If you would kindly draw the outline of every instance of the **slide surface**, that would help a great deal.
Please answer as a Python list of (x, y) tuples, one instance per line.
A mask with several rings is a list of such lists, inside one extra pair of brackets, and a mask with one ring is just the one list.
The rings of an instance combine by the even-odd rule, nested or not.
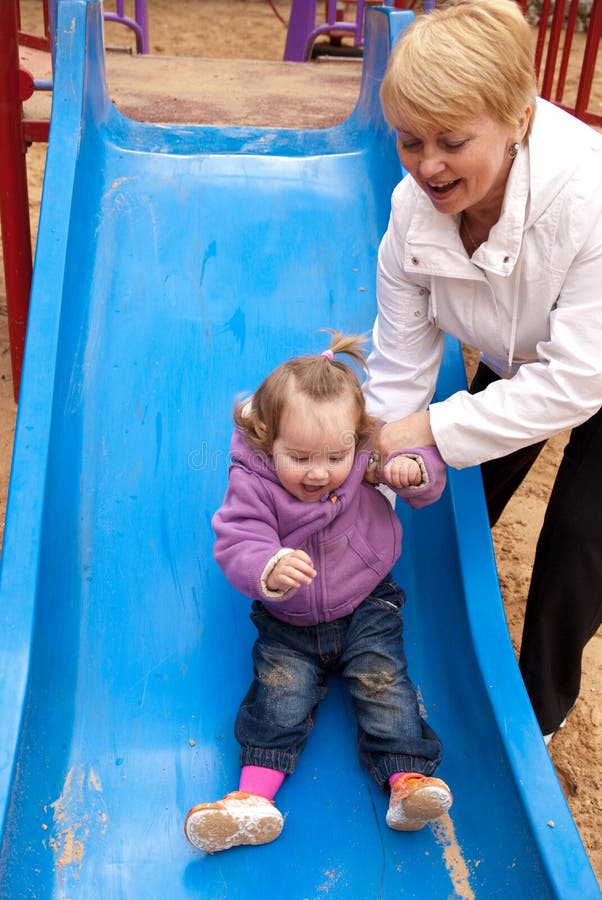
[[(362, 90), (354, 113), (338, 127), (317, 131), (152, 126), (127, 120), (110, 104), (105, 85), (100, 6), (97, 0), (60, 0), (58, 10), (53, 111), (5, 537), (0, 598), (0, 897), (75, 900), (177, 900), (181, 898), (278, 898), (282, 900), (406, 898), (593, 898), (599, 890), (524, 692), (507, 633), (477, 471), (451, 472), (444, 497), (435, 507), (415, 513), (403, 510), (404, 554), (396, 575), (408, 594), (404, 628), (411, 673), (427, 716), (445, 744), (441, 773), (456, 794), (451, 815), (418, 833), (400, 834), (385, 827), (386, 798), (357, 763), (353, 715), (341, 685), (333, 678), (305, 753), (277, 797), (286, 819), (282, 836), (273, 844), (205, 857), (187, 844), (181, 824), (190, 805), (219, 797), (237, 785), (238, 755), (232, 723), (251, 676), (249, 602), (228, 586), (212, 558), (211, 515), (224, 496), (232, 403), (290, 354), (322, 350), (325, 326), (363, 333), (373, 324), (376, 249), (387, 222), (390, 193), (400, 174), (392, 137), (380, 117), (377, 93), (391, 38), (412, 14), (381, 9), (369, 10)], [(439, 385), (441, 396), (465, 386), (460, 350), (450, 341)]]

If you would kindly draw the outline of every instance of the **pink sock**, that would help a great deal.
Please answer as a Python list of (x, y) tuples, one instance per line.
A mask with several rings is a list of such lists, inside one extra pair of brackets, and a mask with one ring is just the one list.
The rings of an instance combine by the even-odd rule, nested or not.
[(239, 787), (240, 791), (258, 795), (265, 797), (271, 800), (273, 799), (285, 778), (285, 773), (280, 771), (268, 768), (256, 766), (244, 766), (241, 771)]

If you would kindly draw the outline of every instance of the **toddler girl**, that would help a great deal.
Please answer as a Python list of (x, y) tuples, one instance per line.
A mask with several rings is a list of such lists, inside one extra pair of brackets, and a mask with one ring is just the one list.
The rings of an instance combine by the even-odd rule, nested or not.
[[(432, 776), (442, 756), (440, 740), (420, 715), (415, 691), (408, 676), (403, 644), (401, 610), (406, 596), (388, 574), (401, 553), (401, 525), (390, 503), (378, 489), (364, 480), (379, 423), (366, 413), (362, 389), (352, 369), (334, 357), (342, 352), (364, 366), (363, 339), (334, 332), (330, 349), (317, 356), (297, 357), (283, 364), (268, 376), (250, 400), (236, 406), (228, 486), (224, 502), (213, 518), (216, 560), (235, 589), (253, 599), (252, 619), (259, 633), (253, 649), (254, 679), (241, 705), (235, 724), (242, 769), (238, 788), (219, 801), (197, 805), (187, 813), (184, 832), (194, 846), (209, 853), (243, 844), (264, 844), (278, 837), (284, 821), (273, 800), (286, 775), (291, 774), (310, 732), (316, 706), (325, 694), (326, 672), (340, 672), (350, 692), (359, 727), (358, 755), (380, 786), (391, 791), (386, 823), (395, 830), (414, 831), (448, 810), (453, 800), (447, 784)], [(445, 465), (435, 448), (419, 448), (392, 454), (383, 467), (386, 483), (415, 508), (437, 501), (445, 485)]]

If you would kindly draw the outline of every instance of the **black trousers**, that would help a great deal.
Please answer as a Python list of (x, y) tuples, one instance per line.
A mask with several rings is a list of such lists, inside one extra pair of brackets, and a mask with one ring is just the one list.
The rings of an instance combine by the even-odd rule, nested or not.
[[(602, 409), (591, 418), (573, 429), (558, 470), (538, 540), (526, 609), (519, 663), (524, 682), (543, 733), (547, 734), (556, 730), (579, 696), (583, 650), (602, 622)], [(544, 446), (543, 442), (483, 464), (481, 469), (491, 525), (495, 524), (506, 504), (521, 483)], [(471, 393), (477, 393), (499, 377), (481, 363), (470, 386)]]

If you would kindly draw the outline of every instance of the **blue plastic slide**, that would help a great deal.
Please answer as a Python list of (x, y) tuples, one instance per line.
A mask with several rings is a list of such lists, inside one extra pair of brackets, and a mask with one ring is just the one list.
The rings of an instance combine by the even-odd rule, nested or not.
[[(451, 815), (415, 834), (392, 832), (384, 823), (387, 799), (356, 760), (354, 719), (344, 691), (333, 678), (305, 754), (277, 797), (286, 819), (283, 834), (274, 844), (205, 856), (187, 844), (181, 825), (191, 804), (220, 797), (238, 784), (238, 749), (233, 736), (233, 718), (251, 677), (249, 602), (228, 586), (213, 560), (210, 518), (225, 492), (232, 403), (290, 354), (323, 350), (325, 326), (361, 333), (370, 329), (375, 311), (375, 257), (399, 171), (392, 136), (380, 116), (377, 91), (391, 41), (412, 14), (370, 8), (361, 95), (352, 116), (338, 127), (309, 131), (150, 125), (123, 118), (106, 95), (99, 0), (61, 0), (58, 5), (53, 111), (5, 537), (0, 600), (0, 896), (9, 900), (161, 900), (239, 898), (304, 900), (593, 898), (599, 890), (524, 692), (506, 629), (478, 471), (451, 472), (444, 498), (432, 508), (403, 515), (406, 541), (397, 577), (407, 590), (406, 637), (410, 666), (426, 715), (445, 743), (441, 773), (456, 794)], [(438, 391), (443, 395), (465, 385), (459, 348), (450, 342)]]

